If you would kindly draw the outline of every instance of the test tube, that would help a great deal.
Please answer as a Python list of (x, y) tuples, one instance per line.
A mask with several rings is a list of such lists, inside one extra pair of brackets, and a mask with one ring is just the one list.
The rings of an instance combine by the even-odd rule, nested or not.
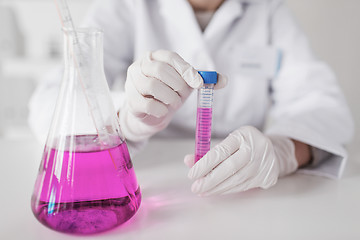
[(196, 125), (195, 148), (195, 163), (206, 154), (210, 150), (211, 136), (212, 111), (213, 96), (214, 86), (217, 82), (217, 72), (213, 71), (199, 71), (199, 75), (200, 74), (204, 81), (204, 85), (198, 90), (197, 103), (197, 114)]

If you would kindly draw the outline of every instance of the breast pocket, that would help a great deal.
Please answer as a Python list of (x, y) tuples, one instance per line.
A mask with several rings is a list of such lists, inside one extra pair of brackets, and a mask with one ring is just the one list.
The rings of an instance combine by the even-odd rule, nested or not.
[(266, 46), (256, 46), (242, 45), (238, 45), (233, 48), (232, 54), (232, 65), (234, 70), (238, 73), (244, 76), (251, 78), (255, 78), (270, 79), (274, 78), (277, 74), (279, 70), (281, 65), (282, 55), (280, 49), (272, 47)]

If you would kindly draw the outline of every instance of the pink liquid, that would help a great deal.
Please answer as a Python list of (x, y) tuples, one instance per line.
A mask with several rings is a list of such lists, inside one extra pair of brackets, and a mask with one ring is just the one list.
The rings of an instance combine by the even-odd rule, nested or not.
[(107, 149), (102, 149), (99, 145), (94, 142), (95, 136), (84, 136), (75, 136), (75, 141), (78, 145), (76, 151), (59, 151), (45, 147), (42, 163), (40, 167), (32, 199), (32, 209), (34, 214), (39, 221), (45, 225), (55, 230), (63, 232), (79, 234), (85, 234), (101, 232), (115, 227), (125, 222), (135, 214), (139, 207), (141, 200), (141, 195), (127, 147), (125, 142)]
[(197, 111), (196, 131), (195, 142), (195, 162), (196, 162), (201, 158), (210, 150), (211, 134), (212, 111), (212, 108), (198, 108)]

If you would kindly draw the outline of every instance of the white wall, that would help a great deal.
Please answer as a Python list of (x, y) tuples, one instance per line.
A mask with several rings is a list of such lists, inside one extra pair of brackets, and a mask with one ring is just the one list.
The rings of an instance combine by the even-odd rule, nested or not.
[(297, 19), (299, 24), (308, 36), (310, 42), (317, 56), (328, 63), (332, 67), (336, 74), (339, 82), (344, 92), (349, 104), (356, 122), (356, 134), (353, 143), (351, 147), (360, 146), (360, 87), (360, 0), (287, 0), (287, 3), (293, 12)]
[[(28, 101), (37, 83), (46, 72), (62, 61), (62, 36), (60, 20), (53, 0), (0, 0), (0, 85), (0, 136), (3, 134), (12, 137), (16, 137), (30, 134), (27, 125)], [(89, 6), (93, 0), (69, 0), (68, 2), (75, 24), (79, 25)], [(20, 48), (24, 48), (20, 56), (13, 52), (14, 44)], [(15, 23), (13, 18), (9, 18), (9, 7), (16, 16)], [(21, 38), (21, 42), (13, 40)]]
[[(42, 58), (46, 57), (48, 48), (51, 41), (55, 41), (60, 45), (62, 45), (62, 38), (61, 25), (57, 10), (55, 5), (54, 0), (0, 0), (0, 4), (10, 6), (15, 10), (19, 20), (21, 30), (24, 35), (26, 43), (26, 49), (25, 53), (27, 57), (34, 58)], [(86, 10), (93, 0), (68, 0), (67, 2), (71, 11), (73, 20), (76, 25), (80, 24), (82, 19), (86, 12)]]

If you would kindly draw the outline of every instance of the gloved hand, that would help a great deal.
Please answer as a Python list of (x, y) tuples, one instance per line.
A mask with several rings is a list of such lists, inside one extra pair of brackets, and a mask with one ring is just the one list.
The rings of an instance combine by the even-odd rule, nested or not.
[(289, 138), (281, 136), (266, 136), (255, 128), (250, 126), (244, 126), (233, 132), (224, 140), (213, 148), (202, 158), (194, 165), (194, 155), (186, 155), (184, 161), (191, 168), (188, 174), (189, 179), (195, 180), (191, 189), (194, 193), (204, 196), (219, 194), (224, 194), (245, 191), (256, 187), (266, 189), (274, 185), (277, 181), (278, 177), (286, 175), (295, 171), (298, 166), (295, 156), (295, 147), (293, 142)]
[[(164, 50), (157, 50), (159, 51), (149, 52), (143, 57), (132, 64), (128, 69), (125, 87), (126, 98), (119, 112), (119, 118), (122, 131), (127, 139), (133, 141), (142, 141), (147, 139), (156, 133), (166, 128), (176, 110), (180, 107), (190, 94), (194, 88), (200, 88), (203, 84), (203, 80), (196, 70), (176, 53)], [(226, 78), (219, 74), (216, 88), (220, 88), (226, 85)]]

